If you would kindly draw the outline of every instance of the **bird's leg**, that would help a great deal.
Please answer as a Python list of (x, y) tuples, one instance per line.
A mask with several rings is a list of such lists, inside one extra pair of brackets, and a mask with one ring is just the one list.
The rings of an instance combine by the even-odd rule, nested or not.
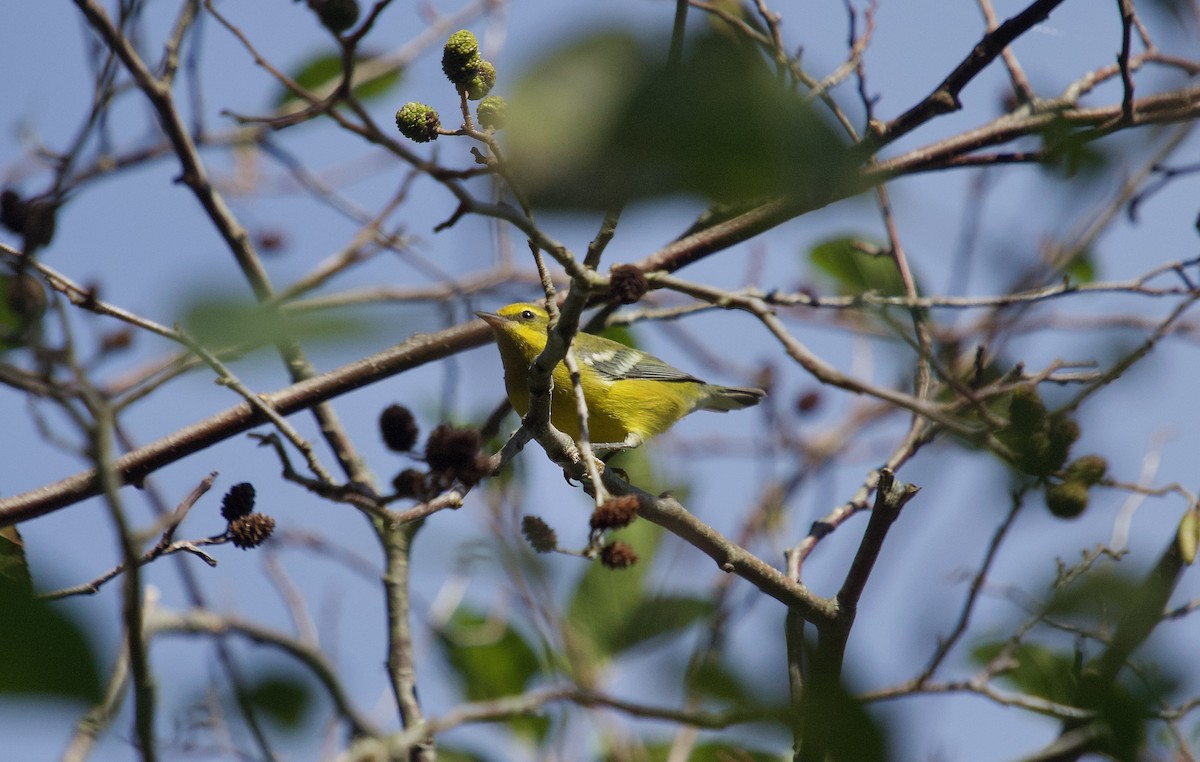
[(601, 444), (592, 444), (593, 451), (596, 452), (600, 460), (606, 463), (612, 457), (630, 448), (619, 443), (605, 443)]
[[(623, 441), (614, 443), (591, 443), (591, 450), (597, 455), (598, 465), (598, 470), (604, 471), (609, 459), (625, 451), (640, 446), (646, 438), (640, 433), (632, 432)], [(564, 477), (568, 484), (575, 485), (564, 469)], [(628, 481), (623, 470), (619, 469), (614, 469), (622, 478)]]
[(623, 442), (593, 445), (594, 450), (605, 452), (600, 457), (602, 464), (626, 482), (630, 481), (628, 475), (623, 468), (608, 465), (610, 459), (643, 444), (644, 436), (631, 432)]
[(605, 462), (611, 457), (625, 450), (631, 449), (640, 446), (644, 441), (644, 437), (641, 433), (631, 432), (622, 442), (610, 443), (592, 443), (592, 448), (594, 452), (604, 452), (600, 459)]
[[(602, 473), (605, 470), (607, 459), (617, 454), (627, 448), (623, 445), (592, 445), (593, 456), (597, 462), (597, 471)], [(574, 487), (576, 482), (573, 479), (564, 468), (563, 475), (568, 484)], [(600, 449), (610, 450), (603, 455), (597, 454)]]

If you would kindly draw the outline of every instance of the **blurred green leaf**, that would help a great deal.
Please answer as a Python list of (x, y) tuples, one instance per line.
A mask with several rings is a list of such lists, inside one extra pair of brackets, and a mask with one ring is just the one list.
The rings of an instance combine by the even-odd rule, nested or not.
[(313, 697), (309, 686), (295, 675), (281, 672), (257, 677), (249, 684), (244, 687), (242, 698), (287, 730), (294, 731), (302, 729), (305, 725), (304, 721), (313, 703)]
[(19, 592), (28, 595), (32, 595), (32, 581), (24, 551), (23, 541), (16, 526), (0, 527), (0, 585), (12, 585), (15, 592)]
[(634, 333), (630, 327), (622, 325), (609, 325), (596, 334), (630, 347), (641, 349), (641, 348)]
[(731, 708), (748, 709), (760, 709), (773, 715), (774, 720), (765, 720), (777, 722), (786, 717), (790, 707), (790, 700), (783, 686), (779, 685), (780, 690), (772, 690), (772, 684), (764, 684), (760, 678), (753, 678), (715, 658), (709, 658), (698, 664), (690, 665), (687, 676), (689, 690), (697, 692), (700, 696), (715, 700)]
[[(340, 53), (320, 53), (309, 57), (291, 73), (291, 79), (306, 90), (322, 97), (336, 85), (342, 75), (342, 61)], [(353, 89), (354, 96), (360, 100), (367, 101), (377, 99), (389, 93), (401, 80), (401, 70), (391, 67), (380, 67), (378, 59), (369, 55), (360, 55), (356, 60), (356, 79), (359, 83)], [(276, 111), (285, 111), (304, 103), (285, 87), (281, 86), (273, 102)], [(369, 74), (376, 69), (380, 69), (379, 74), (364, 79), (364, 74)]]
[[(400, 84), (402, 77), (402, 70), (393, 68), (385, 71), (378, 75), (367, 79), (361, 79), (359, 84), (353, 88), (353, 92), (356, 98), (365, 102), (382, 99)], [(360, 76), (366, 68), (376, 68), (377, 60), (370, 58), (361, 58), (358, 65)]]
[(1087, 249), (1073, 259), (1064, 271), (1074, 286), (1093, 282), (1097, 276), (1097, 270), (1092, 251)]
[[(1024, 693), (1067, 705), (1093, 710), (1107, 727), (1108, 732), (1101, 735), (1093, 751), (1106, 753), (1119, 760), (1138, 761), (1145, 736), (1145, 723), (1175, 687), (1175, 681), (1161, 678), (1163, 674), (1177, 674), (1179, 670), (1165, 670), (1151, 664), (1142, 663), (1137, 670), (1137, 675), (1125, 682), (1101, 684), (1087, 678), (1096, 676), (1079, 663), (1079, 657), (1072, 651), (1053, 650), (1039, 644), (1022, 643), (1010, 652), (1015, 666), (998, 677)], [(972, 652), (972, 660), (981, 665), (991, 661), (1007, 646), (1007, 642), (997, 641), (980, 644)]]
[[(1024, 692), (1056, 702), (1067, 703), (1074, 701), (1078, 682), (1078, 669), (1074, 655), (1049, 649), (1037, 644), (1021, 643), (1012, 651), (1013, 667), (1002, 674), (1002, 679)], [(993, 660), (1007, 644), (1006, 640), (980, 644), (972, 650), (972, 661), (983, 666)]]
[(318, 313), (291, 313), (270, 307), (222, 297), (205, 297), (201, 296), (185, 307), (181, 322), (190, 335), (201, 344), (211, 348), (237, 346), (262, 346), (285, 341), (330, 341), (369, 336), (373, 329), (367, 321), (325, 311)]
[(1114, 759), (1126, 762), (1136, 762), (1146, 758), (1142, 751), (1148, 715), (1155, 707), (1148, 694), (1137, 695), (1118, 684), (1098, 695), (1082, 697), (1084, 704), (1097, 712), (1107, 726), (1109, 732), (1103, 740), (1106, 749)]
[(507, 623), (501, 620), (489, 620), (478, 613), (460, 606), (445, 627), (438, 631), (438, 642), (443, 654), (463, 681), (466, 697), (470, 700), (486, 700), (520, 693), (539, 670), (537, 655), (521, 635)]
[(45, 312), (47, 301), (45, 289), (38, 279), (27, 273), (19, 275), (13, 274), (0, 274), (0, 352), (24, 346), (29, 340)]
[(833, 188), (843, 185), (856, 165), (843, 139), (796, 93), (789, 91), (755, 50), (710, 31), (693, 40), (680, 67), (674, 71), (663, 62), (661, 40), (640, 41), (625, 33), (596, 33), (549, 54), (531, 66), (514, 88), (512, 116), (506, 137), (516, 178), (537, 205), (605, 210), (630, 199), (676, 194), (697, 194), (718, 202), (786, 195), (802, 198), (826, 198)]
[(1041, 130), (1040, 134), (1047, 157), (1047, 162), (1043, 166), (1050, 171), (1066, 178), (1071, 178), (1081, 174), (1092, 178), (1110, 163), (1110, 157), (1092, 140), (1098, 135), (1092, 130), (1081, 130), (1065, 119), (1055, 118)]
[(97, 702), (101, 696), (99, 673), (85, 629), (57, 609), (63, 604), (53, 605), (35, 599), (26, 585), (3, 577), (0, 581), (0, 672), (0, 694), (38, 695), (80, 700), (91, 703)]
[(804, 741), (807, 752), (810, 745), (814, 751), (812, 759), (824, 759), (830, 762), (883, 762), (888, 759), (886, 738), (883, 729), (869, 714), (863, 705), (844, 684), (825, 680), (811, 680), (806, 685), (806, 695), (803, 708), (806, 733)]
[[(715, 0), (709, 4), (721, 11), (721, 14), (709, 12), (705, 16), (712, 30), (743, 43), (749, 44), (749, 39), (741, 29), (741, 25), (761, 34), (769, 35), (770, 31), (765, 26), (761, 17), (751, 3), (744, 0)], [(737, 27), (725, 19), (730, 18), (739, 22)]]
[[(856, 295), (872, 290), (883, 296), (899, 296), (905, 293), (903, 281), (893, 258), (886, 253), (886, 247), (878, 246), (858, 237), (845, 236), (826, 240), (813, 247), (809, 253), (809, 260), (815, 269), (832, 280), (841, 295)], [(884, 252), (874, 255), (869, 250)]]
[(1085, 626), (1096, 626), (1105, 627), (1113, 624), (1130, 609), (1135, 607), (1143, 588), (1138, 581), (1113, 569), (1101, 567), (1080, 578), (1069, 587), (1056, 593), (1048, 608), (1048, 614), (1060, 619), (1066, 619)]
[(613, 570), (593, 562), (582, 576), (568, 604), (567, 619), (574, 634), (590, 645), (590, 656), (599, 661), (605, 661), (651, 639), (683, 629), (712, 612), (711, 602), (702, 600), (669, 596), (647, 596), (643, 586), (662, 532), (660, 528), (646, 521), (638, 521), (613, 536), (631, 545), (640, 557), (638, 563), (626, 569)]
[(732, 704), (751, 705), (757, 700), (754, 694), (735, 671), (713, 658), (709, 658), (698, 664), (691, 666), (687, 674), (689, 690), (695, 690), (703, 696), (719, 699)]
[[(342, 71), (341, 56), (336, 53), (321, 53), (306, 59), (291, 75), (291, 79), (304, 89), (312, 91), (333, 83), (341, 76)], [(277, 109), (290, 101), (295, 100), (295, 96), (286, 88), (282, 86), (275, 99), (275, 105)]]
[(595, 660), (604, 660), (614, 655), (611, 645), (619, 638), (633, 610), (643, 600), (643, 585), (646, 573), (652, 562), (661, 534), (661, 528), (644, 520), (639, 520), (614, 535), (633, 547), (639, 558), (639, 562), (628, 568), (620, 570), (609, 569), (596, 562), (589, 564), (580, 579), (568, 603), (566, 616), (573, 633), (590, 646)]
[[(747, 747), (747, 745), (723, 742), (719, 740), (698, 744), (691, 748), (687, 758), (689, 762), (781, 762), (790, 758), (779, 754)], [(673, 744), (646, 744), (644, 759), (648, 762), (666, 762), (670, 757)]]
[(618, 654), (656, 637), (678, 631), (711, 614), (714, 608), (710, 601), (690, 598), (659, 596), (644, 599), (636, 603), (620, 626), (611, 632), (607, 645), (610, 653)]
[(1074, 701), (1080, 707), (1093, 710), (1105, 726), (1106, 733), (1100, 735), (1094, 751), (1121, 762), (1137, 762), (1147, 758), (1145, 746), (1148, 722), (1163, 705), (1169, 703), (1168, 695), (1178, 687), (1178, 680), (1162, 677), (1166, 674), (1183, 674), (1178, 670), (1164, 670), (1157, 665), (1141, 662), (1138, 667), (1136, 676), (1126, 671), (1126, 679), (1105, 685), (1088, 682), (1086, 670), (1080, 694)]
[[(440, 650), (456, 677), (465, 698), (471, 701), (480, 701), (521, 694), (541, 669), (536, 653), (519, 632), (503, 620), (489, 619), (461, 605), (446, 625), (437, 632), (437, 642)], [(506, 722), (517, 732), (540, 740), (549, 728), (549, 718), (532, 716), (515, 718)]]

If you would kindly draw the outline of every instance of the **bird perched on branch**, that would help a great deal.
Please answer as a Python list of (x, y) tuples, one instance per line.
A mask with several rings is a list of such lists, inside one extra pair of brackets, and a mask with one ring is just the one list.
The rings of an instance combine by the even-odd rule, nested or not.
[[(668, 429), (684, 416), (696, 409), (724, 412), (756, 405), (766, 394), (757, 388), (730, 387), (708, 384), (647, 353), (590, 333), (578, 332), (573, 345), (588, 413), (588, 425), (591, 442), (597, 450), (618, 450), (639, 446), (647, 439)], [(529, 409), (529, 367), (546, 346), (549, 317), (543, 308), (528, 302), (507, 305), (495, 313), (475, 312), (493, 331), (501, 354), (508, 397), (514, 409), (523, 417)], [(569, 371), (561, 361), (552, 372), (551, 424), (577, 441), (581, 432)]]

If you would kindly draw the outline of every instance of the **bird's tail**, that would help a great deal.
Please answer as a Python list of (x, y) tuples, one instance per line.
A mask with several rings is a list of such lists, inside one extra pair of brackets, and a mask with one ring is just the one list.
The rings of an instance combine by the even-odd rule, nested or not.
[(706, 385), (706, 395), (696, 406), (701, 409), (720, 412), (742, 409), (758, 404), (766, 395), (765, 391), (755, 388), (718, 386), (714, 385)]

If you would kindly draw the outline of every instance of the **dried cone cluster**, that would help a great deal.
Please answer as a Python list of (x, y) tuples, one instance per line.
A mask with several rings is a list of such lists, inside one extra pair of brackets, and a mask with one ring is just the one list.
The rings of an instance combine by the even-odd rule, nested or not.
[(274, 530), (276, 522), (271, 516), (253, 512), (256, 497), (254, 487), (249, 483), (234, 484), (223, 498), (221, 512), (223, 517), (228, 522), (226, 532), (233, 544), (238, 548), (247, 549), (260, 545), (268, 539)]
[(638, 498), (634, 495), (627, 495), (619, 497), (611, 497), (594, 510), (590, 520), (590, 525), (593, 530), (600, 531), (612, 529), (618, 529), (628, 525), (636, 518), (638, 507)]
[(600, 562), (605, 566), (612, 569), (623, 569), (634, 565), (638, 560), (638, 556), (631, 546), (621, 541), (613, 541), (602, 548), (600, 552)]
[(273, 532), (276, 522), (272, 517), (259, 513), (253, 513), (229, 523), (227, 531), (233, 544), (238, 548), (247, 549), (255, 547), (266, 541)]
[(383, 410), (379, 418), (379, 426), (382, 437), (386, 446), (390, 449), (397, 452), (407, 452), (412, 450), (416, 443), (419, 436), (419, 429), (414, 416), (408, 408), (398, 404), (392, 404)]
[(610, 271), (610, 292), (615, 299), (621, 303), (626, 305), (635, 303), (643, 297), (649, 288), (649, 284), (643, 271), (634, 265), (623, 264), (612, 267)]
[(432, 480), (437, 484), (448, 484), (456, 479), (467, 485), (473, 485), (489, 474), (489, 461), (482, 453), (482, 435), (478, 430), (470, 428), (457, 428), (447, 424), (440, 424), (429, 436), (425, 450), (425, 460), (429, 467)]
[(521, 529), (522, 533), (533, 549), (539, 553), (550, 553), (557, 547), (557, 537), (555, 532), (542, 518), (532, 515), (526, 515), (522, 517)]

